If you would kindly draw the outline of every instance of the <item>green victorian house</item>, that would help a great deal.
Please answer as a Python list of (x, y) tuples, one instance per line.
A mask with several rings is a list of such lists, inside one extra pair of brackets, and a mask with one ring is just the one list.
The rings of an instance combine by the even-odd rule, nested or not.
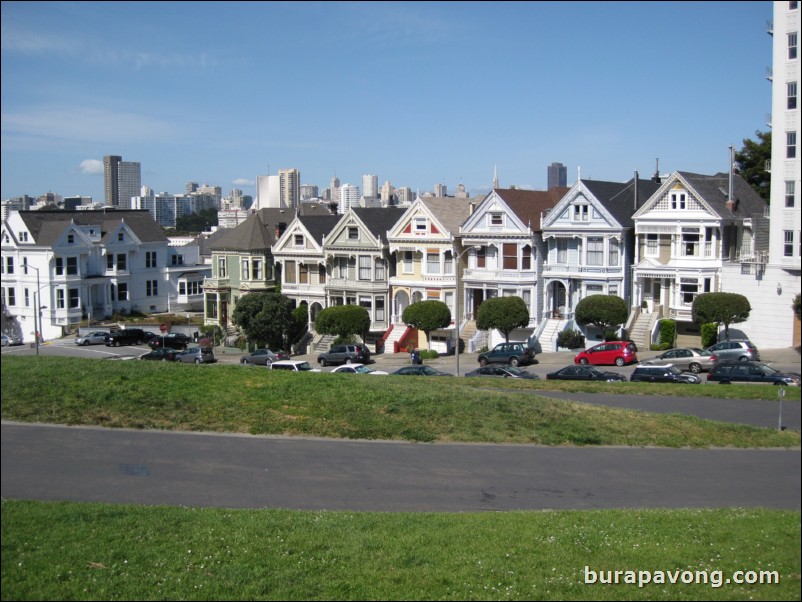
[(236, 227), (227, 232), (210, 245), (212, 260), (212, 276), (204, 281), (204, 324), (218, 326), (226, 330), (232, 323), (232, 315), (237, 303), (242, 296), (252, 292), (276, 292), (276, 276), (271, 248), (295, 216), (294, 211), (290, 209), (267, 208), (258, 210)]

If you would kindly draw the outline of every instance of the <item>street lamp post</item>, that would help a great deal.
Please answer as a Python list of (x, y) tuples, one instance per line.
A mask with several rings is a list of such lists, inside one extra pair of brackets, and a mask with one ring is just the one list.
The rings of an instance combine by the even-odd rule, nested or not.
[(28, 268), (36, 270), (37, 276), (37, 287), (34, 293), (34, 331), (36, 354), (38, 357), (39, 353), (39, 343), (41, 324), (40, 295), (41, 288), (39, 274), (39, 268), (26, 264), (24, 268)]

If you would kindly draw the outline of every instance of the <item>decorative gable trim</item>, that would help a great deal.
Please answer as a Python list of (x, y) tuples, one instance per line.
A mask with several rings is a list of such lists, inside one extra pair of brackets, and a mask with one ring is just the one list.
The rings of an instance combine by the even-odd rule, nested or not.
[[(671, 194), (684, 189), (689, 195), (685, 203), (693, 203), (693, 208), (687, 205), (682, 211), (704, 211), (717, 220), (722, 218), (719, 214), (693, 187), (680, 173), (674, 172), (646, 202), (633, 215), (633, 220), (644, 217), (653, 211), (679, 211), (671, 208)], [(675, 214), (676, 219), (681, 220), (683, 214), (679, 212)]]

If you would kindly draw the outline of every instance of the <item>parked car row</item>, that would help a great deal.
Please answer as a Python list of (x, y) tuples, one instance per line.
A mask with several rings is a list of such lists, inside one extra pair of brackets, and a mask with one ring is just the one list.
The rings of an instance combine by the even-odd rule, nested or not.
[(170, 361), (199, 364), (204, 363), (213, 363), (216, 361), (212, 347), (190, 347), (180, 351), (166, 346), (154, 348), (149, 352), (138, 357), (142, 360), (159, 361)]

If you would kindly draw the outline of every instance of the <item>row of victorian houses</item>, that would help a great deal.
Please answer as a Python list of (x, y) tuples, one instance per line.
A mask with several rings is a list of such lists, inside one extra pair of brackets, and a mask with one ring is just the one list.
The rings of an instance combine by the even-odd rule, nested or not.
[[(699, 327), (692, 322), (691, 307), (697, 294), (719, 291), (737, 292), (743, 279), (759, 279), (768, 247), (768, 206), (740, 176), (728, 174), (702, 175), (676, 171), (662, 181), (634, 178), (626, 183), (580, 180), (570, 188), (533, 191), (518, 189), (495, 189), (483, 199), (419, 197), (407, 208), (354, 208), (342, 215), (287, 215), (271, 209), (262, 209), (212, 244), (212, 275), (204, 285), (206, 323), (232, 329), (231, 315), (240, 297), (250, 292), (279, 290), (296, 304), (308, 306), (310, 333), (307, 341), (316, 352), (327, 341), (314, 332), (315, 315), (323, 308), (352, 303), (365, 307), (372, 320), (366, 342), (386, 351), (397, 351), (410, 345), (429, 346), (442, 352), (452, 350), (456, 329), (469, 352), (501, 341), (499, 333), (476, 331), (475, 318), (481, 302), (499, 296), (519, 296), (529, 308), (530, 323), (512, 336), (538, 345), (545, 351), (555, 350), (559, 331), (577, 327), (573, 320), (574, 307), (586, 296), (600, 294), (620, 296), (632, 309), (625, 333), (645, 345), (651, 342), (659, 318), (676, 319), (681, 342), (699, 343)], [(403, 310), (412, 302), (434, 299), (444, 302), (451, 309), (452, 324), (428, 340), (402, 323)], [(724, 266), (734, 263), (744, 267), (724, 281)], [(794, 320), (789, 302), (787, 316), (778, 316), (792, 331)], [(601, 332), (585, 331), (588, 345), (600, 339)]]
[[(36, 329), (47, 339), (62, 336), (82, 320), (108, 318), (116, 314), (203, 311), (205, 323), (234, 332), (232, 313), (242, 295), (279, 290), (296, 304), (308, 307), (309, 335), (295, 344), (296, 350), (318, 350), (328, 342), (314, 332), (315, 317), (322, 308), (355, 303), (367, 309), (372, 323), (365, 342), (391, 353), (412, 344), (448, 352), (453, 348), (456, 329), (468, 352), (499, 342), (499, 333), (477, 331), (474, 320), (483, 301), (500, 296), (519, 296), (529, 308), (530, 324), (511, 336), (540, 346), (543, 351), (555, 350), (559, 331), (577, 327), (572, 318), (578, 301), (593, 294), (621, 296), (632, 309), (625, 333), (642, 345), (651, 342), (658, 318), (676, 319), (682, 343), (698, 342), (698, 330), (691, 317), (693, 298), (704, 292), (753, 290), (759, 286), (768, 247), (767, 204), (738, 175), (676, 172), (662, 180), (634, 178), (626, 183), (580, 180), (571, 187), (539, 191), (496, 188), (483, 199), (422, 197), (406, 208), (354, 208), (341, 215), (331, 215), (320, 207), (306, 206), (299, 214), (285, 209), (260, 209), (234, 229), (224, 229), (201, 245), (171, 242), (146, 211), (25, 211), (12, 213), (2, 225), (2, 269), (4, 317), (29, 341)], [(452, 324), (427, 340), (401, 322), (404, 309), (411, 303), (436, 298), (451, 309)], [(799, 345), (799, 333), (789, 303), (786, 315), (772, 315), (784, 332), (797, 332), (786, 341), (761, 341), (762, 327), (748, 333), (757, 344), (769, 347)], [(587, 344), (595, 343), (602, 333), (585, 331)]]

